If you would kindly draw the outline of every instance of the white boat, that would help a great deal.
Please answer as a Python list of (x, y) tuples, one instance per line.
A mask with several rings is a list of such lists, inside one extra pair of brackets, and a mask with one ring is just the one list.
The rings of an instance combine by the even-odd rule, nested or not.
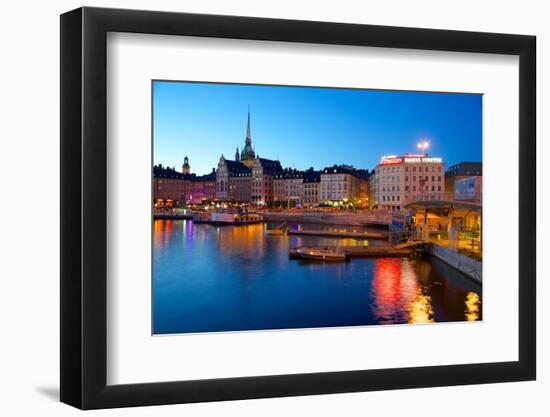
[(336, 251), (332, 249), (328, 248), (311, 248), (306, 247), (302, 248), (297, 248), (296, 252), (302, 259), (323, 261), (328, 262), (340, 262), (345, 261), (349, 258), (345, 253)]

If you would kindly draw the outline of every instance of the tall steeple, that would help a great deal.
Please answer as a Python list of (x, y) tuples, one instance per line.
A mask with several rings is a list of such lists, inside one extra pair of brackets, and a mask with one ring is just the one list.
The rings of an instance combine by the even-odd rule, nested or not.
[(247, 130), (244, 149), (243, 147), (240, 157), (240, 161), (247, 165), (253, 165), (255, 157), (255, 153), (252, 147), (251, 135), (250, 118), (250, 105), (248, 111)]
[(248, 145), (251, 145), (251, 137), (250, 118), (250, 104), (248, 107), (248, 113), (247, 132), (246, 139), (245, 143)]
[(235, 157), (235, 161), (239, 161), (240, 160), (240, 156), (238, 146), (236, 149)]

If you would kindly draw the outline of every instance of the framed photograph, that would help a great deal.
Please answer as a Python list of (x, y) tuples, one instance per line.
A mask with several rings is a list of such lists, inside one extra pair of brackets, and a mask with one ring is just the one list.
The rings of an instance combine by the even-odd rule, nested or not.
[(87, 409), (533, 380), (536, 375), (535, 37), (529, 36), (226, 16), (92, 8), (83, 8), (61, 15), (61, 402)]

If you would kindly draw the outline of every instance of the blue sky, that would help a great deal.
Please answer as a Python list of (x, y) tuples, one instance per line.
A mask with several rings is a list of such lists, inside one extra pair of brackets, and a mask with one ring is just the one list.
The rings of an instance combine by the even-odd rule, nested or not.
[(280, 160), (284, 167), (306, 169), (312, 166), (318, 169), (335, 164), (347, 164), (371, 170), (377, 165), (381, 156), (417, 152), (416, 145), (423, 138), (430, 142), (429, 155), (442, 157), (447, 166), (463, 161), (482, 161), (482, 99), (481, 95), (316, 88), (156, 81), (153, 84), (154, 162), (180, 169), (185, 155), (189, 157), (192, 173), (206, 174), (216, 167), (220, 154), (233, 160), (236, 148), (244, 146), (248, 106), (251, 106), (251, 130), (254, 149), (261, 157)]

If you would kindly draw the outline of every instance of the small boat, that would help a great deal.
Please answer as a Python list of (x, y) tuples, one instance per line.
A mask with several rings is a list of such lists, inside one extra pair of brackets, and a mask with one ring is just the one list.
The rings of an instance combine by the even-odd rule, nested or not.
[(283, 223), (273, 228), (269, 228), (267, 225), (264, 231), (264, 234), (267, 235), (284, 235), (286, 232), (286, 223)]
[(342, 262), (348, 260), (348, 255), (345, 253), (336, 251), (332, 249), (328, 248), (299, 248), (295, 251), (302, 259), (323, 261), (326, 262)]

